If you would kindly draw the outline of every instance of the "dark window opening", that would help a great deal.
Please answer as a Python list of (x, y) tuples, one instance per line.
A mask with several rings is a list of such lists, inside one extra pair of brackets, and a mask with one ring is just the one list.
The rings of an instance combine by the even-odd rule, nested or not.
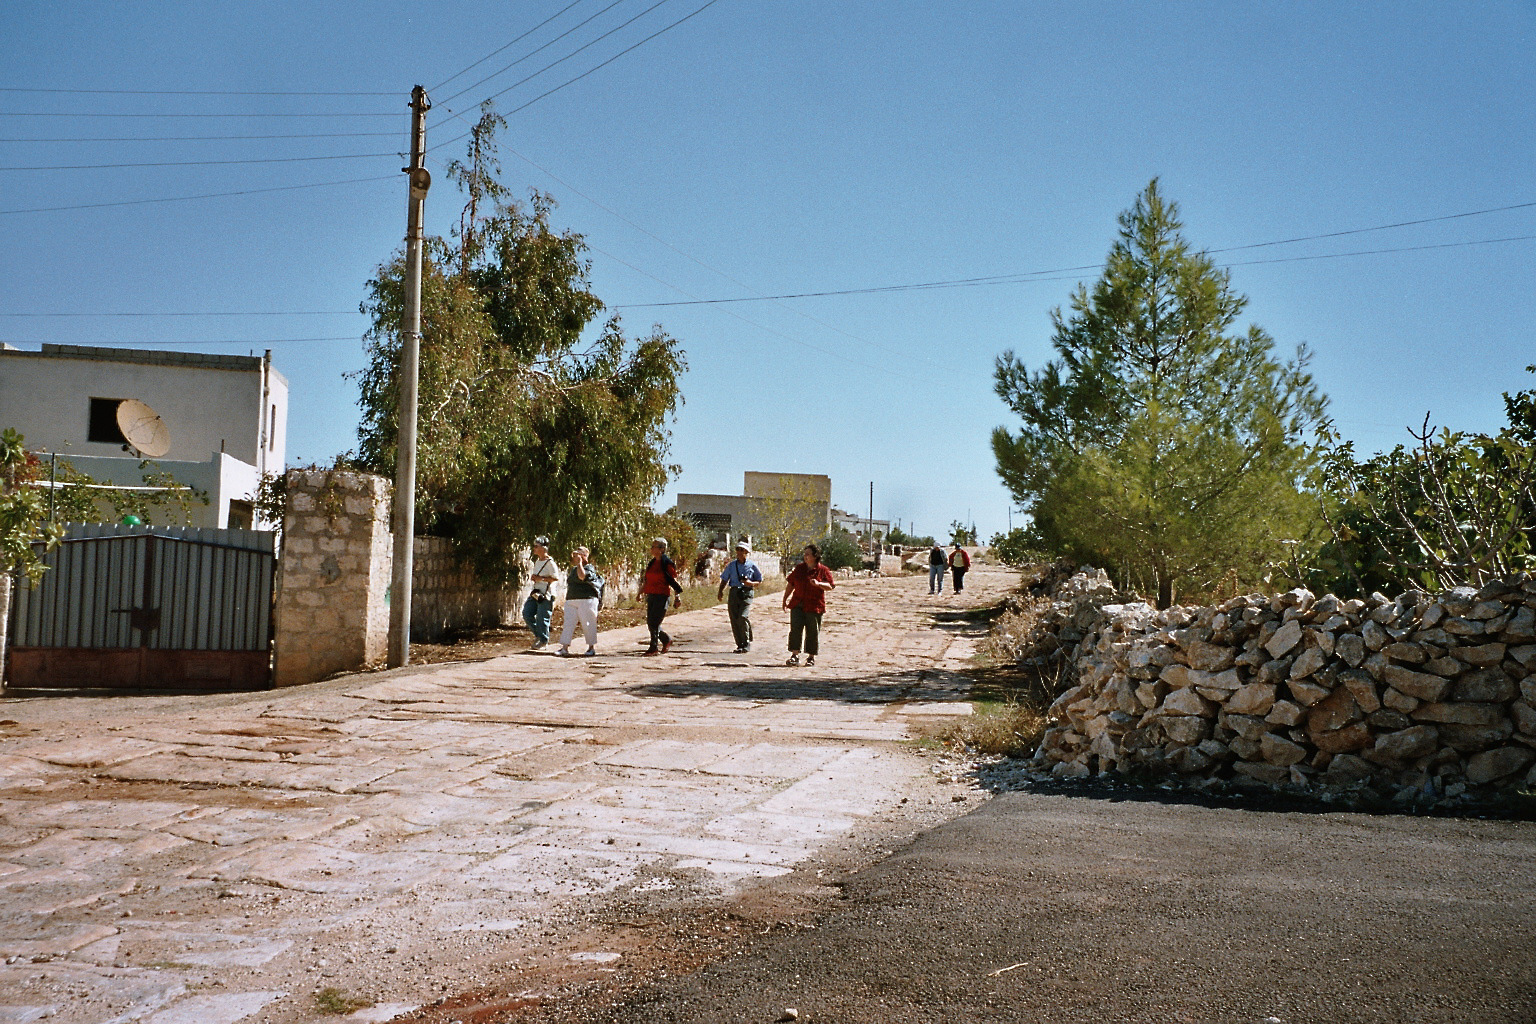
[(127, 440), (121, 431), (116, 418), (121, 399), (91, 398), (87, 441), (126, 445)]

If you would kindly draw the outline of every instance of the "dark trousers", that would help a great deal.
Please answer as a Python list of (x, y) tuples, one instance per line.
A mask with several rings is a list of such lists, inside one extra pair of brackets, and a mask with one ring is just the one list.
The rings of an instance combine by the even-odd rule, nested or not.
[(965, 575), (968, 569), (956, 566), (952, 568), (953, 584), (953, 588), (954, 592), (958, 593), (963, 591), (963, 583)]
[(737, 646), (743, 648), (749, 646), (752, 640), (752, 628), (750, 617), (753, 598), (752, 593), (744, 588), (733, 588), (728, 591), (727, 608), (733, 635)]
[(671, 595), (667, 594), (647, 594), (647, 624), (650, 635), (650, 647), (655, 650), (659, 644), (670, 643), (671, 637), (661, 627)]
[(804, 650), (807, 655), (816, 656), (819, 652), (819, 637), (822, 621), (822, 615), (817, 613), (808, 613), (800, 606), (795, 606), (790, 609), (790, 630), (788, 648), (792, 653), (799, 653), (802, 649), (802, 633), (804, 642)]

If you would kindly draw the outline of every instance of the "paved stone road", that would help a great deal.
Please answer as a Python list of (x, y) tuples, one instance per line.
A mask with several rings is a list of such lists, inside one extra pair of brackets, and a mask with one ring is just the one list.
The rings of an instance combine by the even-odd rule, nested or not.
[[(844, 581), (832, 597), (823, 656), (815, 669), (782, 667), (782, 617), (771, 597), (757, 612), (759, 641), (753, 654), (735, 657), (721, 608), (676, 617), (673, 655), (641, 660), (639, 629), (601, 636), (602, 658), (577, 660), (532, 654), (348, 678), (293, 690), (229, 696), (4, 699), (0, 715), (0, 1022), (199, 1024), (317, 1020), (316, 990), (327, 987), (376, 1001), (353, 1018), (376, 1021), (482, 981), (487, 967), (556, 939), (572, 908), (615, 892), (682, 887), (720, 896), (747, 882), (780, 874), (871, 826), (948, 799), (904, 741), (915, 721), (971, 712), (963, 670), (979, 628), (933, 619), (935, 610), (996, 600), (1015, 575), (978, 568), (964, 597), (929, 598), (919, 578)], [(600, 965), (613, 952), (577, 953)]]

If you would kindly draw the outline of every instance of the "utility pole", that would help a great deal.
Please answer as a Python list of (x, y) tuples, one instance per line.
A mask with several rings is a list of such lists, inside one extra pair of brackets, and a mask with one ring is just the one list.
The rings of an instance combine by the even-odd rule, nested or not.
[(869, 516), (868, 523), (869, 539), (871, 544), (871, 548), (878, 559), (879, 550), (875, 546), (875, 542), (873, 526), (873, 482), (871, 480), (869, 490)]
[(411, 621), (417, 428), (418, 374), (421, 312), (421, 287), (424, 203), (432, 179), (424, 166), (426, 129), (425, 116), (431, 105), (424, 88), (418, 85), (412, 89), (410, 163), (405, 170), (408, 175), (405, 306), (399, 373), (397, 457), (393, 515), (393, 554), (388, 665), (398, 667), (409, 664), (409, 633)]

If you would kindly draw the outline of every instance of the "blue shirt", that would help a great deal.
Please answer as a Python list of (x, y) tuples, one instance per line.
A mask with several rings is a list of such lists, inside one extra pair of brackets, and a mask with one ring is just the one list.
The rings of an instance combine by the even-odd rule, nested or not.
[(724, 568), (721, 575), (721, 580), (724, 584), (734, 587), (740, 587), (744, 580), (760, 583), (764, 580), (761, 572), (757, 565), (749, 559), (744, 564), (733, 558)]

